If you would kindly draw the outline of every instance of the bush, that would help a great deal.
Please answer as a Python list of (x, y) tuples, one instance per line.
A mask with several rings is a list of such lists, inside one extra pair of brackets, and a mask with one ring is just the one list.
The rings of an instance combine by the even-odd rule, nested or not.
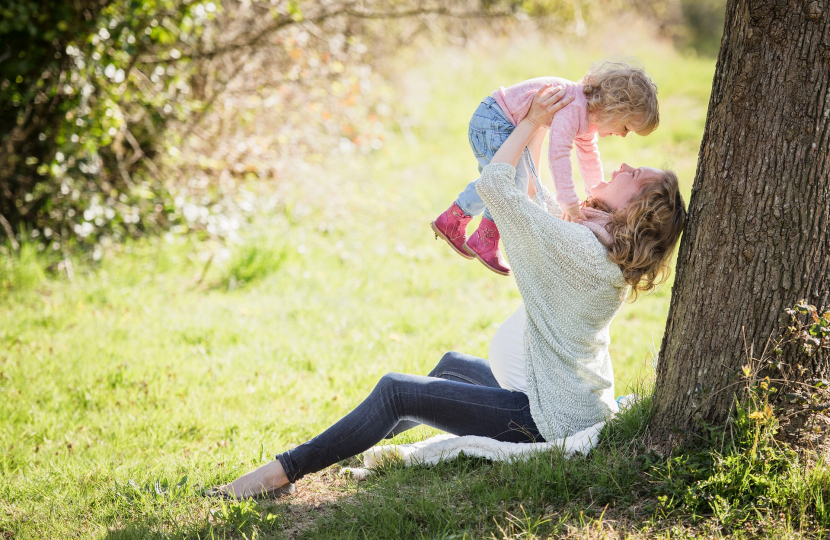
[[(420, 24), (418, 17), (394, 17), (395, 12), (415, 13), (450, 9), (452, 2), (425, 8), (418, 3), (370, 2), (359, 8), (370, 16), (352, 15), (353, 3), (335, 0), (301, 5), (294, 1), (172, 0), (99, 0), (59, 1), (11, 0), (0, 14), (0, 132), (0, 179), (0, 234), (8, 236), (26, 228), (34, 240), (59, 250), (69, 242), (89, 246), (164, 229), (182, 232), (196, 229), (214, 236), (232, 236), (252, 206), (238, 188), (251, 180), (273, 180), (297, 174), (285, 165), (301, 159), (320, 162), (331, 149), (346, 152), (380, 149), (391, 106), (373, 66), (403, 43), (391, 25)], [(497, 9), (488, 3), (471, 8), (472, 13)], [(395, 22), (377, 21), (392, 14)]]
[(176, 47), (197, 43), (216, 6), (210, 2), (84, 0), (76, 2), (18, 0), (0, 12), (0, 40), (6, 47), (7, 61), (0, 63), (0, 118), (4, 151), (0, 156), (0, 174), (4, 179), (4, 189), (0, 193), (0, 214), (4, 215), (6, 229), (29, 229), (33, 238), (58, 248), (61, 242), (72, 238), (91, 245), (107, 234), (117, 239), (175, 221), (170, 191), (160, 178), (138, 174), (143, 166), (150, 166), (159, 148), (154, 144), (173, 120), (186, 117), (201, 107), (185, 90), (194, 66), (186, 62), (164, 62), (177, 56)]
[(4, 291), (17, 291), (34, 289), (43, 282), (46, 276), (44, 263), (35, 244), (26, 241), (15, 254), (0, 256), (0, 294)]
[(228, 263), (224, 269), (219, 284), (229, 290), (233, 290), (277, 272), (287, 258), (288, 250), (284, 247), (277, 247), (261, 242), (252, 242), (241, 246), (233, 253)]

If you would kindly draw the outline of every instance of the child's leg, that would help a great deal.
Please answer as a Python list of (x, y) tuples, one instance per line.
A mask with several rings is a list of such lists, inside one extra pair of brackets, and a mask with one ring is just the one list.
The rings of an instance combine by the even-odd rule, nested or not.
[[(478, 194), (476, 188), (478, 178), (472, 181), (460, 192), (456, 202), (465, 213), (472, 216), (481, 214), (486, 208), (484, 203)], [(478, 163), (478, 170), (480, 174), (483, 169), (490, 161), (495, 152), (483, 154), (480, 154), (474, 145), (473, 140), (487, 140), (487, 132), (477, 133), (473, 134), (473, 129), (471, 126), (470, 131), (470, 142), (476, 156)]]
[[(493, 98), (488, 96), (481, 103), (474, 113), (469, 126), (469, 141), (478, 162), (479, 173), (489, 163), (498, 148), (512, 131), (514, 127), (505, 116)], [(468, 259), (474, 258), (465, 247), (468, 239), (466, 231), (467, 226), (473, 215), (481, 214), (485, 210), (485, 206), (476, 189), (477, 180), (469, 183), (450, 207), (431, 223), (431, 227), (437, 239), (443, 239), (461, 256)]]
[[(468, 136), (470, 145), (477, 160), (479, 173), (488, 164), (498, 149), (514, 128), (493, 98), (488, 96), (478, 107), (472, 117), (469, 125)], [(469, 183), (457, 198), (456, 203), (467, 215), (479, 215), (485, 210), (485, 206), (476, 190), (477, 179)]]
[[(511, 270), (509, 265), (503, 257), (499, 248), (500, 236), (497, 225), (492, 218), (489, 211), (485, 209), (483, 217), (476, 231), (465, 243), (464, 248), (469, 254), (474, 256), (489, 269), (501, 275), (510, 275)], [(516, 167), (515, 184), (522, 194), (527, 195), (529, 178), (537, 173), (529, 152), (526, 147), (523, 153), (522, 157)], [(539, 189), (536, 181), (534, 177), (534, 185)]]
[[(528, 185), (532, 170), (536, 170), (532, 163), (532, 159), (527, 148), (526, 148), (519, 162), (516, 167), (516, 174), (514, 180), (516, 186), (522, 193), (526, 194), (528, 191)], [(492, 221), (494, 221), (488, 209), (484, 208), (483, 217)]]

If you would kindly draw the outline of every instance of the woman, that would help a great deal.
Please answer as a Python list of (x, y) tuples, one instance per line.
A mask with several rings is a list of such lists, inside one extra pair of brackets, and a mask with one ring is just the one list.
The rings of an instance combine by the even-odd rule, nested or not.
[(607, 419), (615, 410), (612, 367), (608, 350), (610, 323), (629, 293), (649, 290), (662, 280), (685, 218), (685, 207), (673, 172), (623, 165), (611, 175), (611, 181), (597, 184), (582, 207), (587, 219), (581, 224), (564, 221), (554, 198), (543, 187), (545, 204), (537, 205), (514, 186), (515, 167), (529, 141), (541, 142), (542, 137), (532, 137), (543, 126), (549, 126), (554, 113), (567, 104), (562, 90), (553, 93), (544, 88), (536, 94), (531, 108), (483, 171), (477, 188), (500, 230), (524, 304), (498, 331), (491, 346), (490, 361), (448, 352), (427, 377), (392, 373), (385, 375), (363, 403), (323, 433), (231, 483), (212, 490), (211, 495), (242, 498), (292, 493), (295, 480), (356, 454), (421, 423), (458, 435), (477, 435), (516, 443), (548, 441), (574, 434)]

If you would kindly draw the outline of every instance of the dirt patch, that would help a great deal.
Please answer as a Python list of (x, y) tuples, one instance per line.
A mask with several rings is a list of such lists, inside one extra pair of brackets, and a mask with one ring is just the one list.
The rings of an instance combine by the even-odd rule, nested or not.
[(273, 505), (278, 507), (285, 517), (285, 523), (283, 531), (285, 538), (291, 539), (300, 537), (302, 533), (313, 525), (318, 519), (335, 511), (343, 501), (351, 499), (359, 492), (357, 480), (341, 475), (339, 466), (334, 466), (325, 470), (307, 476), (297, 483), (297, 490), (293, 495), (273, 501)]

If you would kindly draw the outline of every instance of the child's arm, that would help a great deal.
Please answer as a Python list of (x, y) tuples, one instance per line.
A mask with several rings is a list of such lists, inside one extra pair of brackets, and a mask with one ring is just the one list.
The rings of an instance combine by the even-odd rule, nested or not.
[(590, 194), (591, 188), (604, 180), (604, 174), (597, 143), (597, 135), (595, 134), (589, 138), (576, 138), (574, 142), (576, 147), (578, 164), (583, 179), (585, 190)]
[(579, 208), (579, 199), (576, 194), (572, 176), (571, 153), (577, 134), (579, 123), (579, 108), (575, 107), (564, 107), (553, 119), (550, 130), (549, 153), (549, 164), (556, 189), (557, 200), (563, 211), (562, 219), (572, 222), (578, 222), (585, 219)]

